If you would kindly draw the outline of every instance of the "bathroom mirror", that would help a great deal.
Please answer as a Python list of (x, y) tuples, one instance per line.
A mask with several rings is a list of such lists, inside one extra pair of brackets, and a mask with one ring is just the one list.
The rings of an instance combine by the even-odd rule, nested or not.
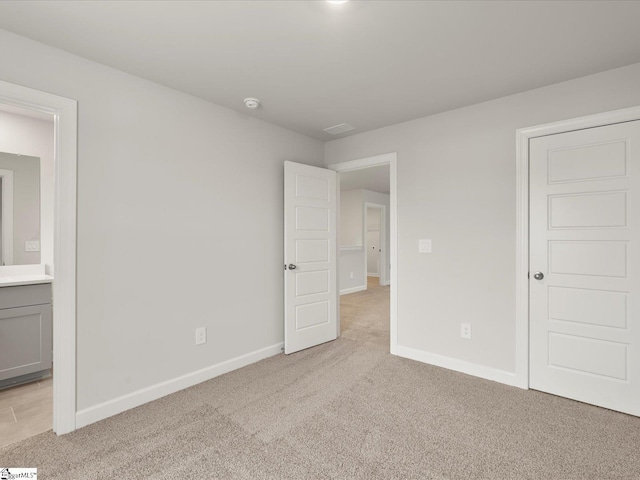
[(40, 240), (40, 158), (0, 152), (0, 255), (1, 265), (25, 265), (41, 263)]

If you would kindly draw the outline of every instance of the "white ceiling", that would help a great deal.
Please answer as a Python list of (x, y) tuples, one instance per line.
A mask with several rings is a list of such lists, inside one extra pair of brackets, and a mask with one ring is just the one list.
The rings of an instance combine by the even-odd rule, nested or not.
[(0, 27), (119, 69), (247, 113), (241, 100), (250, 96), (260, 98), (263, 107), (249, 114), (323, 140), (335, 138), (321, 129), (345, 122), (356, 128), (341, 137), (633, 63), (640, 62), (640, 2), (606, 1), (353, 1), (337, 6), (324, 1), (4, 1), (0, 2)]
[(356, 189), (364, 189), (387, 194), (390, 192), (390, 170), (388, 165), (381, 165), (381, 166), (366, 168), (359, 170), (340, 172), (340, 191)]

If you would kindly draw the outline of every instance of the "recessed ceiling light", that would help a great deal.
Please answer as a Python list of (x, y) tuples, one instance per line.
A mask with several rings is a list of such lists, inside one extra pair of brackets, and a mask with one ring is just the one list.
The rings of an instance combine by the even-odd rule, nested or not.
[(329, 2), (327, 3), (336, 4), (342, 4), (347, 2), (349, 0), (326, 0)]

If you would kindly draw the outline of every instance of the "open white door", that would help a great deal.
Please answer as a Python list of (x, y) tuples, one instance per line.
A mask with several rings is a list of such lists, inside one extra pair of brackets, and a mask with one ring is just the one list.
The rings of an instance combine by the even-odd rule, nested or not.
[(285, 302), (285, 353), (290, 354), (337, 338), (336, 211), (336, 171), (290, 162), (284, 162), (284, 257), (285, 263), (284, 280)]

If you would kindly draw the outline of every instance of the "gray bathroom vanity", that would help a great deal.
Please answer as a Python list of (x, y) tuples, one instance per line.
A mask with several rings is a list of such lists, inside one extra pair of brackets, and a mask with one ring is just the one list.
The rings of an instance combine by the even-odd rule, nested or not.
[(0, 389), (34, 380), (49, 375), (52, 367), (52, 286), (50, 282), (31, 284), (0, 284)]

